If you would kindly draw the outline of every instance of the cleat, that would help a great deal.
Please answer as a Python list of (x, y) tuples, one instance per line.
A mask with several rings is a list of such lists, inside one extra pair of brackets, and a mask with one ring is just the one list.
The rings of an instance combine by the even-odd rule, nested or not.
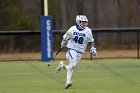
[(60, 71), (62, 68), (64, 64), (63, 61), (60, 61), (60, 62), (57, 68), (56, 69), (56, 73), (60, 72)]
[(72, 86), (72, 82), (67, 83), (65, 85), (65, 89), (67, 89)]

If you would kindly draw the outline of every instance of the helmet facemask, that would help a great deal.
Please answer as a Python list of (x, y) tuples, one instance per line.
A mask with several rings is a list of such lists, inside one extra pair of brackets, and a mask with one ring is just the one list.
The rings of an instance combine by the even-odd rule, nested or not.
[(79, 25), (82, 29), (85, 29), (87, 27), (88, 23), (87, 21), (81, 21), (80, 20)]
[(86, 28), (88, 24), (88, 20), (86, 16), (84, 15), (78, 15), (76, 18), (76, 23), (80, 29), (85, 29)]

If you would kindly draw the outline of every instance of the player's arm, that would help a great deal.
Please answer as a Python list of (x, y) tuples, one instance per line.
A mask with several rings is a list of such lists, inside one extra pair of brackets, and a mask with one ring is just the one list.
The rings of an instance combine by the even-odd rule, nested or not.
[(90, 47), (90, 53), (94, 55), (95, 57), (97, 54), (95, 46), (94, 37), (93, 39), (92, 31), (90, 31), (89, 35), (89, 39), (88, 43)]
[(72, 36), (72, 33), (69, 31), (66, 33), (65, 34), (63, 37), (61, 44), (61, 48), (62, 48), (67, 45), (68, 41)]
[(91, 47), (95, 47), (95, 42), (93, 41), (94, 42), (89, 42), (89, 46)]
[(90, 49), (90, 53), (94, 55), (95, 57), (97, 55), (96, 48), (95, 49), (95, 44), (94, 40), (91, 42), (89, 42)]
[(94, 41), (93, 42), (89, 42), (90, 49), (90, 53), (94, 55), (95, 57), (97, 54)]

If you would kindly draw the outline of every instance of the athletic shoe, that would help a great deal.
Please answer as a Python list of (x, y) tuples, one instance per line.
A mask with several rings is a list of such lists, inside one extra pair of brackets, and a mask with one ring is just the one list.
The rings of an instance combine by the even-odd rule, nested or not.
[(56, 69), (57, 74), (59, 71), (60, 73), (60, 71), (62, 68), (64, 64), (63, 61), (60, 61), (60, 62), (57, 68)]
[(65, 89), (67, 89), (72, 86), (72, 82), (67, 83), (65, 85)]

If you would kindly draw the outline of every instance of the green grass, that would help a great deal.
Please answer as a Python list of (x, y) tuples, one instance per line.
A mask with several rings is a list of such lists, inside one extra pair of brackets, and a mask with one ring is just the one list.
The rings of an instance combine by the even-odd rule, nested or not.
[(101, 60), (83, 60), (79, 63), (77, 68), (75, 70), (72, 77), (73, 81), (73, 86), (70, 88), (66, 90), (64, 87), (66, 74), (65, 70), (63, 70), (59, 73), (55, 73), (55, 69), (58, 64), (59, 64), (58, 61), (53, 62), (49, 68), (47, 65), (47, 63), (45, 63), (37, 61), (29, 61), (9, 62), (0, 62), (0, 93), (140, 93), (140, 60), (136, 59), (103, 59)]

